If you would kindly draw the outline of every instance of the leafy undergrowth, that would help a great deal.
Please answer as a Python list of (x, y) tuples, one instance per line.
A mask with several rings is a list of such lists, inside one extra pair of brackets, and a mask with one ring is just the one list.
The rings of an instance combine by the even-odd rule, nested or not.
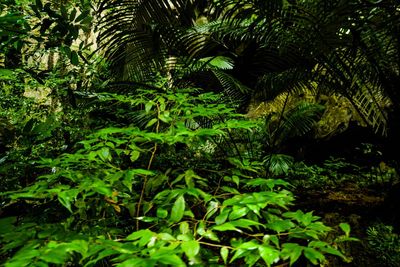
[(137, 126), (105, 128), (96, 131), (80, 143), (75, 152), (37, 162), (43, 170), (35, 182), (17, 191), (1, 193), (8, 208), (24, 207), (14, 216), (3, 217), (0, 222), (1, 254), (2, 263), (7, 267), (68, 265), (79, 266), (184, 266), (188, 265), (207, 266), (241, 265), (252, 266), (292, 265), (301, 262), (307, 262), (314, 265), (326, 264), (328, 254), (346, 261), (350, 259), (341, 252), (343, 242), (356, 240), (350, 236), (350, 225), (341, 222), (336, 231), (324, 224), (319, 216), (293, 208), (294, 198), (288, 183), (282, 180), (265, 177), (260, 164), (250, 160), (223, 154), (224, 140), (237, 131), (252, 131), (258, 127), (256, 122), (246, 120), (225, 105), (216, 103), (220, 96), (211, 94), (190, 95), (186, 93), (146, 91), (140, 92), (140, 97), (127, 97), (109, 93), (96, 95), (101, 102), (121, 102), (130, 106), (142, 123)]

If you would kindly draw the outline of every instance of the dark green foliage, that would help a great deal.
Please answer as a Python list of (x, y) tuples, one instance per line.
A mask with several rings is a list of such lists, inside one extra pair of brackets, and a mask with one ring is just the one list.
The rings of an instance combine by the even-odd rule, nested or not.
[[(252, 167), (251, 162), (233, 158), (210, 159), (214, 153), (203, 147), (211, 142), (216, 146), (234, 130), (250, 131), (256, 122), (247, 121), (226, 106), (218, 103), (219, 96), (212, 94), (191, 95), (184, 92), (160, 92), (148, 90), (138, 90), (135, 97), (106, 93), (96, 94), (100, 101), (128, 103), (132, 108), (143, 107), (139, 111), (148, 115), (145, 127), (106, 128), (100, 129), (80, 142), (81, 148), (73, 153), (66, 153), (54, 159), (43, 159), (40, 163), (45, 172), (32, 184), (14, 192), (3, 193), (11, 205), (24, 202), (37, 207), (16, 222), (14, 218), (4, 218), (2, 224), (6, 229), (2, 231), (3, 256), (10, 257), (5, 266), (24, 265), (35, 261), (44, 266), (51, 264), (70, 264), (90, 266), (102, 262), (106, 264), (152, 266), (163, 263), (181, 267), (191, 262), (203, 265), (226, 262), (253, 265), (260, 261), (270, 265), (279, 262), (296, 262), (302, 255), (314, 264), (325, 262), (325, 253), (347, 258), (332, 245), (322, 240), (330, 229), (311, 213), (290, 210), (294, 196), (284, 188), (289, 185), (281, 180), (262, 178), (258, 175), (260, 168)], [(201, 127), (198, 122), (203, 118), (211, 119), (224, 116), (223, 122), (214, 121), (209, 127)], [(347, 229), (337, 242), (351, 240)], [(176, 151), (175, 156), (169, 158), (162, 155)], [(11, 229), (15, 233), (12, 237), (6, 233)], [(183, 148), (185, 153), (178, 152)]]
[(387, 165), (383, 162), (381, 162), (377, 165), (363, 166), (348, 161), (343, 158), (331, 158), (319, 164), (307, 164), (303, 162), (296, 162), (293, 167), (289, 172), (288, 177), (292, 184), (301, 189), (331, 189), (340, 188), (345, 184), (352, 184), (361, 189), (377, 187), (386, 190), (395, 184), (398, 180), (398, 176), (394, 168)]
[(382, 265), (387, 266), (398, 266), (400, 259), (400, 239), (399, 235), (393, 232), (393, 227), (387, 225), (381, 224), (376, 224), (376, 225), (369, 227), (367, 231), (368, 237), (368, 246), (369, 252), (375, 256), (379, 260)]
[[(270, 100), (283, 92), (300, 92), (306, 89), (321, 93), (337, 93), (349, 99), (366, 124), (372, 126), (379, 133), (386, 135), (388, 115), (383, 103), (391, 102), (397, 111), (398, 96), (393, 85), (398, 83), (399, 58), (398, 29), (400, 19), (395, 0), (375, 3), (355, 1), (334, 1), (328, 4), (324, 1), (264, 1), (221, 0), (219, 1), (190, 1), (183, 5), (181, 1), (141, 1), (131, 2), (125, 1), (101, 2), (99, 10), (108, 14), (102, 17), (104, 29), (100, 38), (107, 49), (109, 57), (123, 78), (134, 80), (143, 79), (158, 71), (171, 76), (173, 83), (180, 79), (183, 68), (185, 73), (202, 71), (201, 76), (191, 75), (190, 82), (207, 87), (203, 82), (205, 75), (210, 80), (216, 77), (221, 81), (222, 89), (234, 97), (242, 98), (243, 87), (248, 91), (247, 96)], [(201, 64), (206, 59), (222, 56), (230, 62), (229, 68), (217, 73), (203, 72), (210, 69), (210, 64)], [(218, 87), (208, 88), (217, 91)], [(238, 81), (233, 84), (228, 81)]]
[[(360, 186), (377, 185), (380, 177), (386, 184), (395, 182), (396, 172), (384, 164), (368, 170), (341, 160), (325, 161), (322, 166), (296, 163), (289, 147), (295, 138), (312, 135), (315, 125), (324, 113), (324, 107), (319, 104), (321, 94), (338, 94), (349, 99), (365, 122), (381, 133), (386, 134), (387, 106), (399, 111), (396, 85), (399, 79), (398, 38), (399, 13), (395, 1), (251, 1), (233, 0), (201, 1), (164, 0), (68, 1), (19, 1), (1, 2), (0, 24), (1, 58), (5, 60), (0, 69), (0, 185), (3, 189), (0, 195), (0, 263), (9, 266), (153, 266), (292, 265), (299, 264), (326, 265), (330, 255), (350, 261), (340, 250), (343, 242), (356, 240), (350, 237), (350, 225), (343, 223), (339, 225), (341, 236), (312, 213), (294, 209), (294, 198), (289, 181), (299, 188), (334, 188), (357, 177)], [(257, 119), (245, 117), (250, 102), (281, 99), (283, 104), (274, 112)], [(380, 252), (378, 233), (388, 230), (383, 241), (391, 249), (397, 238), (390, 229), (369, 230), (371, 247)], [(289, 101), (290, 97), (305, 92), (315, 94), (313, 102)], [(87, 37), (98, 29), (99, 47), (94, 54)], [(109, 66), (101, 62), (101, 53), (109, 60)]]

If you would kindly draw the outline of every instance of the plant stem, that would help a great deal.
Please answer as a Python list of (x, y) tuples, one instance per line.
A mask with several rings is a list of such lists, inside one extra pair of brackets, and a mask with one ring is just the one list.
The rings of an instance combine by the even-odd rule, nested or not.
[[(147, 184), (148, 178), (147, 174), (144, 178), (144, 180), (140, 196), (137, 206), (136, 217), (139, 218), (140, 212), (140, 208), (144, 197), (145, 189)], [(150, 170), (153, 160), (154, 160), (157, 149), (158, 147), (156, 142), (153, 148), (152, 154), (148, 163), (147, 170)], [(156, 133), (159, 133), (160, 120), (158, 119), (157, 122), (156, 129)], [(136, 222), (136, 226), (137, 232), (139, 229), (139, 221), (137, 218)], [(157, 109), (158, 117), (159, 119), (160, 113), (160, 111), (159, 106), (157, 103)]]

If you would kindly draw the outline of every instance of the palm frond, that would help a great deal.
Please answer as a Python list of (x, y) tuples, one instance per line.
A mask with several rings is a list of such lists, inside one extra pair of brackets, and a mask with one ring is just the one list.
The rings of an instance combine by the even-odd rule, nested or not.
[(387, 124), (388, 118), (386, 112), (391, 105), (392, 104), (389, 98), (383, 95), (381, 91), (374, 88), (369, 88), (365, 87), (360, 90), (352, 97), (355, 105), (358, 107), (358, 111), (362, 113), (361, 114), (368, 122), (372, 127), (376, 133), (378, 133), (383, 136), (386, 136), (388, 131)]
[(301, 136), (309, 132), (321, 117), (324, 111), (324, 107), (320, 105), (306, 102), (301, 102), (294, 108), (285, 113), (281, 128), (278, 132), (282, 139), (286, 139), (290, 137), (297, 136)]
[(294, 158), (288, 155), (282, 154), (271, 154), (265, 157), (265, 163), (270, 173), (274, 175), (280, 175), (287, 174), (289, 170), (292, 166), (294, 161)]

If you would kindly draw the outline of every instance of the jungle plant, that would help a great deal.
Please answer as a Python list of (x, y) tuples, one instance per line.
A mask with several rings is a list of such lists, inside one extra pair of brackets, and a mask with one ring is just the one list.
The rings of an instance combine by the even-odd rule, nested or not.
[(180, 69), (193, 69), (198, 75), (191, 75), (189, 81), (199, 86), (213, 90), (219, 90), (203, 81), (212, 81), (217, 75), (207, 75), (203, 72), (206, 65), (200, 63), (206, 58), (224, 57), (231, 67), (222, 71), (218, 78), (227, 81), (232, 77), (249, 90), (246, 94), (247, 99), (270, 100), (284, 92), (299, 92), (311, 89), (316, 95), (334, 93), (348, 98), (366, 125), (372, 126), (377, 133), (387, 134), (388, 107), (392, 106), (397, 115), (398, 94), (393, 86), (399, 79), (398, 71), (399, 67), (398, 25), (399, 19), (396, 1), (333, 1), (328, 4), (324, 1), (259, 1), (229, 0), (207, 1), (197, 0), (185, 1), (164, 1), (100, 1), (98, 9), (103, 30), (100, 36), (103, 46), (117, 73), (123, 79), (139, 81), (151, 75), (156, 70), (161, 70), (173, 80)]
[(367, 231), (368, 237), (368, 249), (374, 256), (380, 260), (380, 262), (386, 266), (397, 266), (400, 259), (400, 238), (398, 234), (394, 233), (392, 226), (386, 225), (380, 223), (373, 226), (369, 227)]
[[(255, 127), (256, 122), (247, 120), (227, 106), (219, 103), (219, 96), (211, 93), (194, 95), (189, 93), (193, 91), (163, 89), (159, 91), (139, 90), (134, 97), (108, 93), (99, 93), (95, 95), (99, 100), (112, 103), (116, 101), (128, 103), (133, 108), (139, 108), (148, 121), (142, 128), (134, 125), (122, 128), (113, 127), (97, 130), (80, 142), (80, 147), (76, 152), (42, 160), (43, 174), (33, 184), (18, 191), (2, 193), (7, 197), (9, 206), (26, 205), (31, 207), (31, 211), (20, 217), (6, 217), (1, 220), (0, 236), (2, 244), (1, 253), (5, 266), (43, 266), (68, 264), (84, 266), (92, 266), (99, 264), (122, 266), (193, 265), (244, 264), (252, 266), (262, 262), (268, 266), (286, 262), (293, 264), (303, 257), (313, 264), (320, 264), (326, 261), (326, 253), (347, 259), (336, 247), (335, 243), (324, 242), (324, 237), (331, 228), (323, 224), (318, 216), (291, 209), (294, 197), (287, 189), (289, 185), (282, 180), (263, 178), (256, 169), (247, 167), (241, 159), (215, 158), (206, 150), (197, 149), (208, 142), (216, 143), (228, 135), (230, 131)], [(344, 234), (334, 242), (350, 241), (348, 224), (341, 224)], [(217, 117), (222, 114), (225, 120), (206, 126), (200, 123), (204, 119)], [(162, 157), (166, 152), (184, 150), (181, 159)]]

